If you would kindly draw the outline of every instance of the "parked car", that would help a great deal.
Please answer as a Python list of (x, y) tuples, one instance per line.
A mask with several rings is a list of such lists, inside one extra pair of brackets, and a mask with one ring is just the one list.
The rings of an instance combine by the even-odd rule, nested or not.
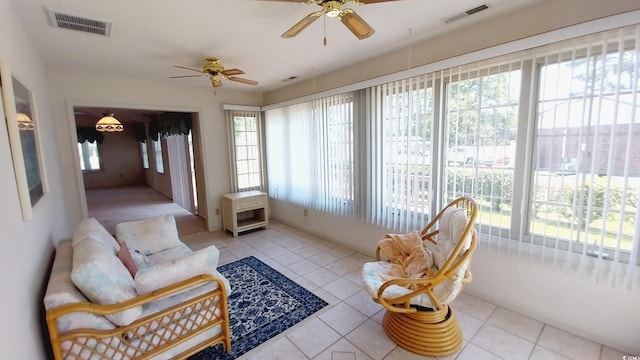
[(455, 147), (448, 149), (447, 156), (446, 160), (448, 164), (469, 165), (476, 164), (476, 160), (475, 156), (464, 147)]
[(509, 165), (511, 160), (509, 156), (505, 155), (497, 157), (496, 157), (492, 164), (487, 166), (507, 166)]
[(559, 172), (556, 173), (559, 175), (572, 175), (576, 174), (578, 167), (578, 159), (576, 158), (567, 157), (562, 160), (562, 161)]
[(427, 155), (431, 153), (431, 143), (430, 141), (418, 140), (420, 141), (416, 141), (411, 144), (411, 153), (416, 155), (421, 156)]
[(447, 153), (447, 163), (450, 164), (466, 165), (493, 166), (506, 166), (510, 164), (511, 159), (509, 156), (502, 154), (497, 154), (502, 151), (497, 151), (492, 146), (471, 147), (458, 146), (449, 149)]

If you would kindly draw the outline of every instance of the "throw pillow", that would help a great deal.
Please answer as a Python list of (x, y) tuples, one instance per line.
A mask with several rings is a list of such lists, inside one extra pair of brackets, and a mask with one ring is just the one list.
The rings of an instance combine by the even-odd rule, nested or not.
[(134, 260), (128, 248), (127, 249), (126, 243), (122, 243), (118, 252), (118, 258), (119, 258), (133, 277), (136, 273), (138, 269)]
[(179, 246), (181, 242), (178, 235), (175, 219), (172, 215), (163, 215), (141, 220), (117, 224), (115, 228), (116, 237), (120, 243), (125, 243), (130, 250), (135, 251), (140, 251), (143, 255), (148, 255), (174, 247)]
[[(73, 247), (73, 265), (71, 273), (71, 278), (73, 282), (84, 295), (93, 302), (105, 305), (120, 303), (137, 297), (133, 278), (125, 266), (111, 249), (103, 243), (88, 238)], [(142, 312), (142, 306), (137, 306), (117, 313), (106, 315), (109, 320), (119, 326), (126, 326), (138, 319)]]
[[(86, 302), (90, 302), (79, 290), (73, 283), (70, 275), (72, 267), (72, 249), (71, 240), (67, 239), (59, 242), (56, 248), (56, 252), (45, 295), (43, 301), (45, 309), (49, 310), (69, 303)], [(57, 318), (58, 329), (60, 333), (65, 333), (74, 329), (87, 328), (102, 330), (108, 330), (116, 328), (106, 317), (86, 312), (74, 312)]]
[(219, 250), (213, 245), (199, 250), (187, 256), (165, 264), (155, 265), (141, 269), (136, 273), (135, 280), (135, 287), (138, 294), (142, 295), (179, 282), (201, 274), (209, 274), (214, 272), (217, 266), (219, 255)]
[(79, 243), (87, 238), (91, 238), (102, 243), (109, 248), (112, 249), (114, 254), (119, 250), (120, 246), (113, 236), (94, 218), (88, 218), (83, 220), (77, 225), (72, 238), (72, 247), (75, 247)]

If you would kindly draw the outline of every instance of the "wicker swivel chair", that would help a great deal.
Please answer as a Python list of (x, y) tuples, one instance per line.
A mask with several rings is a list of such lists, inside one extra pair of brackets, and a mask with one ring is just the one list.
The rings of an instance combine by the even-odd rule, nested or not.
[(421, 232), (416, 232), (418, 246), (423, 246), (425, 250), (422, 254), (429, 265), (421, 278), (417, 276), (403, 278), (397, 276), (397, 272), (391, 271), (394, 265), (388, 260), (381, 260), (381, 247), (379, 243), (376, 253), (377, 261), (363, 264), (363, 278), (366, 289), (375, 301), (381, 304), (387, 311), (383, 320), (383, 327), (388, 336), (401, 347), (412, 352), (429, 356), (442, 356), (453, 353), (459, 349), (462, 343), (462, 334), (454, 312), (449, 303), (455, 299), (465, 284), (471, 282), (470, 264), (471, 256), (478, 245), (474, 224), (477, 214), (477, 206), (474, 200), (468, 197), (460, 197), (450, 203), (435, 216)]

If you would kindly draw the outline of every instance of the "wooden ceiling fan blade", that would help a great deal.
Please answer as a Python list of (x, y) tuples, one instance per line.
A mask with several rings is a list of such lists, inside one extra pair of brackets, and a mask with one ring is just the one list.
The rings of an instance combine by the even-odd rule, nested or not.
[(399, 1), (401, 0), (359, 0), (360, 3), (365, 4), (379, 3), (384, 2)]
[(234, 69), (230, 69), (222, 71), (221, 72), (222, 74), (227, 76), (234, 75), (238, 75), (245, 74), (245, 72), (239, 69), (235, 68)]
[(206, 77), (206, 75), (187, 75), (185, 76), (171, 76), (168, 78), (181, 78), (198, 77)]
[(201, 70), (191, 68), (175, 65), (173, 66), (175, 67), (188, 70), (197, 72), (202, 73), (204, 72)]
[(321, 16), (323, 15), (323, 11), (318, 11), (308, 15), (293, 26), (283, 34), (282, 33), (281, 37), (286, 38), (291, 38), (296, 36), (307, 27)]
[(242, 83), (249, 85), (256, 85), (259, 83), (256, 81), (247, 79), (231, 76), (227, 77), (228, 80), (234, 81)]
[(358, 15), (350, 9), (345, 9), (342, 13), (339, 18), (344, 25), (360, 40), (370, 37), (376, 31), (368, 24)]

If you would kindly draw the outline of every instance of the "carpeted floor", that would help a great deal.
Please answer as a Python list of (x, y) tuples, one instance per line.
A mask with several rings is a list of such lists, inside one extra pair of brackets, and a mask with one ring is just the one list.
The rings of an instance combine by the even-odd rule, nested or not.
[(230, 282), (233, 291), (229, 295), (228, 301), (230, 316), (231, 340), (232, 351), (227, 354), (223, 353), (221, 345), (206, 349), (190, 358), (192, 360), (228, 360), (235, 359), (268, 340), (278, 335), (327, 305), (326, 302), (288, 278), (254, 257), (250, 256), (219, 267), (218, 269)]
[(89, 217), (95, 217), (109, 232), (114, 233), (115, 225), (122, 222), (138, 220), (160, 215), (170, 214), (174, 215), (180, 236), (206, 231), (206, 225), (204, 219), (187, 211), (159, 192), (149, 187), (143, 186), (125, 186), (111, 188), (87, 190), (86, 197)]

